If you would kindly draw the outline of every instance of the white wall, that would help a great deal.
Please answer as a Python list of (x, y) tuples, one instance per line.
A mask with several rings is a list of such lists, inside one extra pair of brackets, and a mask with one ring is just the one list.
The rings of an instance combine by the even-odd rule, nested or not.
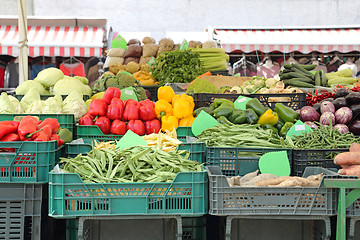
[[(41, 16), (93, 17), (102, 17), (108, 19), (108, 26), (112, 26), (114, 31), (151, 32), (157, 36), (164, 35), (166, 31), (203, 31), (208, 26), (298, 26), (321, 25), (351, 25), (360, 24), (360, 0), (354, 0), (155, 0), (151, 1), (147, 0), (27, 0), (33, 1), (34, 15)], [(18, 2), (14, 0), (0, 0), (2, 3)], [(3, 9), (0, 14), (5, 14)]]

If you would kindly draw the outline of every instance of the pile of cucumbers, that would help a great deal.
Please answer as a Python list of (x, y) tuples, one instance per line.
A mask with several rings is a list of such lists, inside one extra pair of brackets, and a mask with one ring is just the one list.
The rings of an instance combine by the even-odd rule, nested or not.
[(315, 69), (317, 65), (310, 65), (290, 64), (285, 64), (284, 67), (285, 69), (279, 73), (280, 80), (284, 81), (285, 86), (297, 87), (308, 88), (313, 88), (316, 86), (327, 86), (327, 78), (325, 73), (324, 75), (322, 71), (316, 71), (314, 75), (311, 71)]

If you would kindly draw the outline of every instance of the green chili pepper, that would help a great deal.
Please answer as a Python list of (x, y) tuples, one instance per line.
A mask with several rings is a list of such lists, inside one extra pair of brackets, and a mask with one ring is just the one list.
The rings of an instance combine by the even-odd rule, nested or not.
[(280, 131), (280, 135), (283, 136), (285, 136), (290, 128), (295, 124), (292, 122), (286, 122), (283, 126)]

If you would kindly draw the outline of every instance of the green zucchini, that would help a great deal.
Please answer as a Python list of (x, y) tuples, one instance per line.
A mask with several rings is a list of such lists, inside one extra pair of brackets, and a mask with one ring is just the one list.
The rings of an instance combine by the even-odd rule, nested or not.
[(315, 78), (314, 74), (313, 74), (308, 71), (304, 69), (300, 70), (297, 66), (296, 68), (294, 64), (294, 67), (292, 69), (293, 71), (299, 73), (299, 74), (303, 74), (303, 75), (312, 79), (316, 79)]
[(321, 75), (321, 86), (322, 86), (326, 87), (328, 83), (328, 79), (327, 78), (326, 73), (322, 72)]
[(284, 80), (284, 84), (296, 87), (312, 88), (314, 88), (314, 85), (313, 84), (302, 81), (296, 80), (290, 79), (292, 80)]
[(290, 70), (293, 65), (294, 64), (285, 64), (283, 65), (285, 69), (289, 69)]
[(311, 71), (315, 69), (317, 65), (313, 64), (311, 65), (298, 65), (300, 66), (306, 70), (309, 71)]
[(321, 86), (321, 80), (320, 71), (316, 71), (315, 76), (315, 86)]
[(306, 77), (303, 77), (299, 78), (294, 78), (283, 80), (286, 81), (299, 81), (307, 83), (314, 84), (314, 81), (311, 79)]

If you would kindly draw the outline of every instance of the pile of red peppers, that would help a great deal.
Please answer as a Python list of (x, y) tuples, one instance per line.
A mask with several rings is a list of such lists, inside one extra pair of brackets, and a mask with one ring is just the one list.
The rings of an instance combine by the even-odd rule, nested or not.
[(28, 116), (23, 117), (21, 121), (0, 121), (0, 141), (49, 141), (56, 140), (59, 147), (64, 144), (64, 140), (60, 139), (59, 135), (57, 133), (60, 128), (60, 124), (57, 119), (53, 118), (47, 118), (42, 121), (33, 116), (28, 115)]
[(330, 92), (326, 92), (319, 94), (317, 90), (315, 90), (315, 95), (310, 94), (308, 93), (306, 98), (307, 106), (312, 106), (317, 103), (321, 102), (323, 99), (330, 98), (334, 98), (335, 94)]
[(132, 99), (123, 101), (120, 99), (121, 95), (120, 89), (113, 87), (109, 87), (106, 91), (102, 99), (95, 99), (91, 101), (88, 113), (79, 119), (79, 125), (97, 125), (104, 134), (124, 135), (128, 129), (139, 135), (142, 135), (154, 133), (158, 133), (161, 128), (161, 122), (156, 118), (155, 109), (155, 104), (148, 99), (138, 102)]

